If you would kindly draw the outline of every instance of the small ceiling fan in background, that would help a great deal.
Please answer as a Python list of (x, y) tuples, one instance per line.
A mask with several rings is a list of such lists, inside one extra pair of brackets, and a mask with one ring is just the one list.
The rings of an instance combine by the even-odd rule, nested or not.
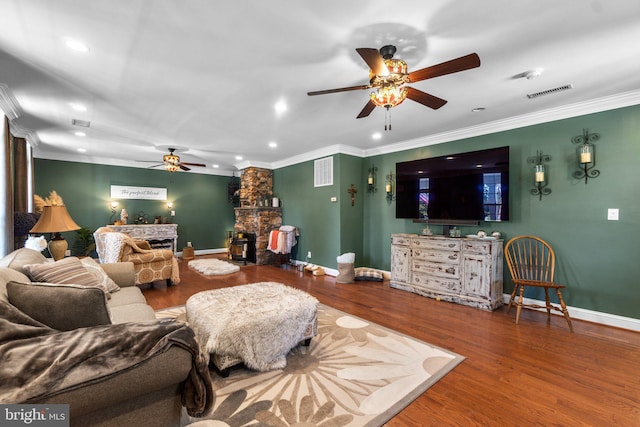
[[(378, 50), (371, 48), (357, 48), (356, 50), (370, 68), (369, 84), (317, 91), (307, 92), (311, 96), (356, 90), (375, 89), (371, 92), (369, 101), (358, 115), (357, 118), (367, 117), (377, 106), (383, 107), (387, 110), (400, 104), (407, 98), (433, 109), (439, 109), (448, 101), (406, 85), (407, 84), (475, 68), (480, 66), (480, 57), (474, 53), (435, 65), (414, 71), (409, 73), (406, 62), (400, 59), (392, 59), (397, 49), (392, 45), (386, 45)], [(388, 126), (385, 122), (385, 131)], [(388, 125), (389, 131), (392, 126)]]
[[(176, 148), (168, 148), (169, 154), (165, 154), (163, 157), (162, 163), (157, 164), (149, 167), (152, 168), (163, 166), (168, 172), (175, 172), (179, 170), (187, 171), (191, 170), (188, 166), (206, 167), (206, 164), (197, 163), (181, 162), (179, 156), (175, 154)], [(140, 162), (154, 162), (156, 161), (137, 160)]]

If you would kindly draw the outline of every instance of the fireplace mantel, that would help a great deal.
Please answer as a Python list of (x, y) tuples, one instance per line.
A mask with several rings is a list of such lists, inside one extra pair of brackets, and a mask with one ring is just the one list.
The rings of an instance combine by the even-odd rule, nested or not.
[(267, 207), (261, 206), (263, 207), (257, 206), (259, 207), (238, 207), (234, 208), (235, 210), (242, 211), (253, 211), (251, 210), (259, 211), (263, 210), (268, 211), (270, 210), (275, 211), (280, 211), (281, 213), (282, 208), (280, 207)]

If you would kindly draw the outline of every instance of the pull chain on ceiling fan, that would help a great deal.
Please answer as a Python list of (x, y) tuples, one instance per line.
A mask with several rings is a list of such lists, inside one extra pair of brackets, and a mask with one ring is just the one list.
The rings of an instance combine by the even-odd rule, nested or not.
[(356, 50), (370, 68), (369, 79), (369, 84), (326, 90), (307, 92), (311, 96), (348, 91), (368, 89), (376, 89), (371, 92), (369, 101), (357, 116), (357, 118), (367, 117), (377, 107), (385, 107), (385, 130), (391, 130), (390, 119), (390, 109), (399, 105), (407, 98), (433, 109), (439, 109), (448, 101), (406, 85), (407, 84), (475, 68), (480, 66), (480, 57), (475, 53), (471, 54), (412, 72), (408, 73), (408, 67), (405, 61), (392, 58), (396, 51), (396, 46), (386, 45), (378, 50), (371, 48), (357, 48)]

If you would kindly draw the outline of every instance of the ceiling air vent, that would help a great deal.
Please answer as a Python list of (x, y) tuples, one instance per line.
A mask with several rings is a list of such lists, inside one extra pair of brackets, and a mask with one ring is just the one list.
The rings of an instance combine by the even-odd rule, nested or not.
[(89, 128), (90, 126), (90, 121), (76, 119), (72, 119), (72, 125), (76, 126)]
[(573, 88), (573, 84), (568, 84), (566, 85), (565, 85), (550, 89), (534, 93), (528, 94), (527, 95), (528, 98), (531, 99), (546, 95), (563, 91), (568, 90)]

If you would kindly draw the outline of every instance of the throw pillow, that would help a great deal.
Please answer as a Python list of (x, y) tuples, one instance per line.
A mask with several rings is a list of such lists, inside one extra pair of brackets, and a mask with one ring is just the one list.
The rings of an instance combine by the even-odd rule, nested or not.
[(86, 269), (78, 258), (74, 257), (67, 257), (55, 262), (51, 262), (39, 264), (28, 264), (23, 266), (24, 272), (35, 282), (44, 282), (62, 284), (73, 284), (88, 287), (96, 287), (102, 290), (109, 299), (110, 295), (108, 289), (104, 286)]
[(90, 288), (69, 284), (61, 284), (39, 283), (25, 284), (12, 281), (6, 284), (9, 302), (21, 311), (35, 320), (60, 331), (66, 331), (84, 327), (112, 324), (104, 292), (97, 288)]
[(39, 252), (32, 249), (20, 248), (7, 255), (0, 260), (0, 267), (7, 267), (22, 272), (23, 266), (27, 264), (42, 263), (46, 262), (46, 258)]
[(95, 259), (88, 257), (79, 259), (88, 272), (90, 272), (98, 282), (106, 288), (110, 293), (115, 292), (120, 290), (120, 288), (108, 275), (102, 268), (99, 263), (94, 260)]
[(338, 263), (338, 274), (336, 277), (336, 283), (353, 283), (355, 275), (354, 267), (354, 263)]
[(383, 281), (383, 274), (378, 270), (366, 267), (359, 267), (355, 269), (355, 276), (354, 281)]

